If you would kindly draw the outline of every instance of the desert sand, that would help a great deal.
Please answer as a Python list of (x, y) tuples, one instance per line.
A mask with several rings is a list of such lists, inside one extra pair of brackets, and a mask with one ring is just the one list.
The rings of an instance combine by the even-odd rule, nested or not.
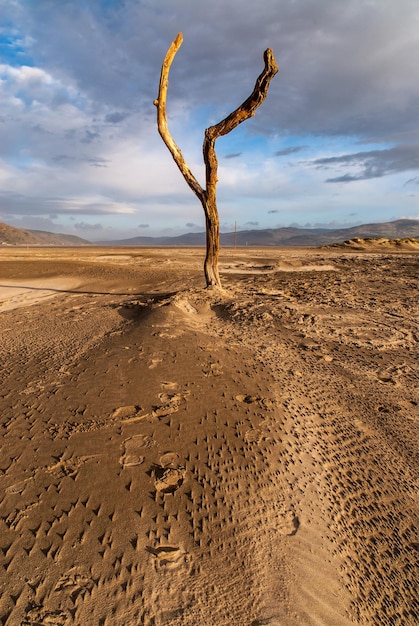
[(419, 253), (414, 249), (224, 249), (220, 264), (224, 292), (203, 289), (203, 249), (5, 248), (0, 249), (0, 430), (0, 623), (9, 626), (61, 625), (100, 626), (276, 626), (369, 624), (412, 626), (419, 623), (418, 587)]

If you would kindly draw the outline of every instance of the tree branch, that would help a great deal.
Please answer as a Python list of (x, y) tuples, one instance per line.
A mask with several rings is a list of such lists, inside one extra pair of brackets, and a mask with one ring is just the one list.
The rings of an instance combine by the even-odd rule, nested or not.
[(187, 165), (180, 149), (173, 139), (168, 128), (166, 112), (166, 105), (168, 82), (170, 68), (174, 58), (183, 41), (182, 33), (179, 33), (171, 45), (165, 56), (162, 66), (159, 86), (158, 97), (154, 102), (157, 109), (157, 124), (159, 133), (177, 165), (188, 185), (201, 201), (201, 203), (205, 201), (205, 192), (196, 179)]
[(207, 196), (215, 200), (215, 190), (218, 179), (217, 176), (218, 162), (215, 150), (215, 142), (217, 138), (230, 132), (240, 124), (254, 115), (256, 110), (263, 102), (266, 98), (271, 80), (279, 71), (272, 49), (268, 48), (264, 53), (264, 60), (265, 66), (262, 72), (257, 79), (252, 93), (238, 108), (217, 124), (206, 129), (203, 147), (203, 155), (206, 168), (206, 186)]

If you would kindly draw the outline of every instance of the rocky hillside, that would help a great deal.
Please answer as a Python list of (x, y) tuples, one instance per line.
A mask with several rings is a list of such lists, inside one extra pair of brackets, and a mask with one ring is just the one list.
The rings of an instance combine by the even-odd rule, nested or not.
[(4, 223), (0, 222), (0, 245), (17, 246), (76, 246), (89, 244), (90, 242), (76, 236), (54, 233), (43, 231), (21, 229), (10, 226)]

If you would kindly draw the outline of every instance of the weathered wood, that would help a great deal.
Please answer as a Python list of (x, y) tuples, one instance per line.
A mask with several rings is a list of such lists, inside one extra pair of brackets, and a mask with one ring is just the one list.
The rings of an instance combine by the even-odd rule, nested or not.
[(212, 284), (220, 284), (218, 272), (219, 238), (219, 221), (216, 198), (216, 187), (218, 180), (218, 161), (215, 149), (216, 138), (227, 134), (250, 117), (254, 116), (256, 110), (266, 98), (270, 82), (278, 71), (278, 67), (271, 49), (267, 49), (264, 54), (265, 67), (256, 82), (253, 92), (238, 108), (217, 124), (206, 129), (203, 146), (203, 156), (206, 168), (206, 190), (207, 194), (206, 205), (206, 213), (212, 226), (211, 230), (207, 229), (207, 256), (205, 262), (205, 275)]
[(174, 58), (183, 41), (182, 33), (179, 33), (167, 51), (162, 67), (158, 94), (158, 98), (154, 100), (154, 104), (157, 108), (157, 121), (158, 131), (189, 186), (202, 202), (204, 198), (205, 193), (187, 165), (181, 151), (173, 139), (169, 131), (167, 121), (166, 106), (169, 71)]
[(215, 150), (215, 143), (217, 138), (229, 133), (241, 123), (254, 115), (256, 110), (266, 98), (271, 80), (279, 70), (271, 49), (267, 49), (264, 54), (265, 67), (257, 79), (253, 92), (238, 108), (217, 124), (206, 129), (203, 144), (203, 153), (206, 175), (206, 189), (202, 188), (187, 165), (179, 148), (172, 138), (167, 125), (166, 108), (166, 103), (169, 71), (174, 58), (183, 40), (182, 33), (179, 33), (171, 45), (164, 59), (161, 72), (158, 97), (154, 102), (157, 107), (157, 123), (159, 132), (187, 183), (201, 202), (206, 217), (206, 256), (204, 264), (204, 272), (207, 286), (221, 287), (218, 265), (219, 251), (219, 220), (216, 197), (216, 185), (218, 181), (218, 162)]

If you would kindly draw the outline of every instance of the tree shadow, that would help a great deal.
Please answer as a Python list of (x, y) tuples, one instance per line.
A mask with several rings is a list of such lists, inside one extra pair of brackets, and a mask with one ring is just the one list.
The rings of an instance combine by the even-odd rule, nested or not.
[(64, 289), (54, 288), (47, 286), (37, 286), (21, 284), (9, 284), (5, 285), (0, 283), (0, 288), (9, 289), (23, 289), (31, 291), (46, 291), (56, 293), (64, 293), (86, 295), (104, 295), (127, 296), (127, 297), (137, 295), (130, 292), (123, 292), (105, 291), (91, 290), (69, 289)]
[[(170, 298), (177, 294), (178, 290), (167, 292), (152, 292), (140, 291), (136, 292), (128, 291), (118, 291), (99, 290), (52, 288), (48, 286), (38, 286), (19, 284), (4, 284), (0, 283), (0, 289), (22, 289), (35, 292), (47, 292), (59, 294), (88, 295), (86, 296), (109, 296), (127, 298), (126, 301), (108, 303), (108, 306), (117, 309), (118, 313), (125, 319), (130, 321), (141, 318), (150, 313), (151, 313), (153, 305), (158, 305), (163, 306), (166, 299), (168, 305)], [(2, 302), (7, 302), (7, 296)]]

